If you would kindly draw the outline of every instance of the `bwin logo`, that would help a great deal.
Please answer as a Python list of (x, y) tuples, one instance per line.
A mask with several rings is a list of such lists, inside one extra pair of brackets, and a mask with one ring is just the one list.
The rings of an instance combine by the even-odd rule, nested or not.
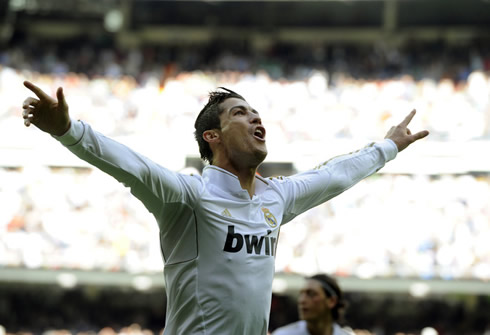
[[(234, 253), (238, 252), (242, 249), (245, 241), (246, 251), (249, 254), (263, 254), (262, 251), (264, 249), (265, 255), (274, 256), (275, 252), (276, 244), (277, 239), (275, 237), (261, 236), (251, 235), (249, 234), (243, 235), (239, 233), (235, 233), (235, 227), (232, 225), (228, 226), (228, 231), (223, 251)], [(271, 234), (271, 230), (267, 230), (267, 234)]]

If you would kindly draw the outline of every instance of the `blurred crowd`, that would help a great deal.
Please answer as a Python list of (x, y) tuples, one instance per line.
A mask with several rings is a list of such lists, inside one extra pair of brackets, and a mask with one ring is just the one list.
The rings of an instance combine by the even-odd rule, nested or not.
[[(490, 50), (466, 46), (453, 50), (441, 46), (409, 49), (410, 53), (373, 47), (373, 50), (351, 50), (347, 48), (334, 48), (315, 61), (298, 56), (299, 50), (308, 55), (315, 54), (315, 50), (304, 48), (280, 48), (264, 62), (217, 49), (215, 58), (205, 57), (205, 50), (186, 49), (169, 51), (163, 48), (136, 49), (124, 52), (111, 49), (95, 49), (84, 45), (73, 47), (29, 45), (25, 42), (0, 51), (0, 98), (5, 107), (0, 111), (1, 131), (12, 137), (17, 130), (8, 119), (18, 117), (18, 106), (27, 93), (20, 86), (24, 79), (32, 80), (52, 94), (59, 85), (64, 87), (72, 115), (90, 122), (97, 129), (110, 136), (143, 135), (162, 141), (178, 138), (182, 143), (181, 150), (196, 153), (192, 137), (194, 119), (207, 98), (207, 93), (219, 86), (226, 86), (243, 94), (261, 114), (271, 135), (269, 140), (284, 152), (285, 143), (312, 147), (314, 152), (321, 148), (318, 144), (329, 140), (350, 138), (377, 139), (406, 113), (414, 108), (422, 112), (411, 127), (428, 129), (431, 133), (430, 140), (457, 141), (486, 138), (490, 137)], [(372, 59), (372, 66), (362, 65)], [(400, 66), (389, 66), (395, 61)], [(387, 73), (388, 68), (397, 69)]]
[[(164, 328), (161, 332), (156, 334), (151, 330), (143, 328), (139, 325), (135, 323), (128, 326), (116, 330), (111, 327), (105, 327), (97, 331), (93, 330), (76, 332), (66, 329), (53, 329), (44, 331), (39, 335), (163, 335)], [(393, 335), (437, 335), (439, 334), (433, 327), (425, 327), (420, 332), (414, 333), (410, 333), (398, 332)], [(0, 335), (34, 335), (34, 332), (25, 331), (21, 331), (13, 333), (11, 332), (6, 332), (4, 328), (0, 325)], [(352, 330), (355, 335), (378, 335), (378, 333), (360, 329)], [(488, 335), (490, 332), (486, 332), (482, 335)], [(268, 335), (272, 334), (268, 331)], [(475, 333), (475, 335), (481, 335), (476, 333)]]
[[(383, 174), (369, 178), (344, 194), (300, 216), (282, 229), (276, 260), (276, 271), (310, 274), (321, 271), (341, 276), (374, 277), (471, 278), (490, 280), (490, 204), (487, 199), (490, 192), (490, 175), (454, 175), (432, 176)], [(0, 215), (0, 263), (4, 266), (57, 269), (62, 268), (139, 272), (159, 272), (162, 268), (157, 226), (148, 211), (119, 184), (98, 170), (38, 167), (32, 168), (0, 169), (0, 201), (2, 208)]]
[(319, 271), (345, 276), (356, 276), (362, 278), (385, 277), (399, 277), (442, 278), (446, 279), (467, 278), (490, 279), (490, 246), (488, 242), (490, 237), (490, 204), (488, 200), (490, 192), (490, 175), (483, 176), (461, 175), (426, 176), (394, 175), (380, 175), (369, 178), (342, 195), (312, 210), (283, 228), (278, 248), (276, 266), (278, 270), (312, 274)]
[[(419, 56), (392, 51), (382, 52), (375, 48), (368, 57), (361, 51), (337, 48), (322, 56), (320, 51), (305, 54), (320, 56), (309, 59), (299, 51), (286, 50), (292, 59), (287, 66), (280, 62), (281, 51), (277, 51), (268, 62), (223, 51), (211, 59), (195, 50), (165, 52), (157, 48), (121, 52), (108, 49), (93, 49), (83, 46), (68, 48), (37, 45), (35, 50), (23, 44), (0, 50), (0, 201), (0, 266), (58, 269), (65, 268), (139, 272), (162, 270), (157, 228), (152, 217), (122, 186), (100, 172), (84, 166), (59, 167), (48, 162), (25, 161), (25, 156), (38, 157), (53, 140), (34, 129), (24, 129), (19, 107), (29, 92), (22, 86), (22, 80), (31, 80), (51, 94), (63, 85), (72, 117), (86, 121), (102, 133), (134, 144), (137, 149), (171, 169), (184, 167), (182, 157), (197, 155), (197, 146), (192, 136), (195, 117), (207, 99), (207, 93), (219, 86), (226, 86), (243, 94), (261, 114), (268, 133), (268, 144), (272, 158), (301, 160), (301, 154), (321, 153), (342, 139), (378, 140), (412, 108), (422, 111), (413, 121), (412, 129), (428, 129), (432, 134), (427, 140), (448, 143), (490, 139), (490, 55), (477, 48), (459, 50), (453, 54), (427, 47)], [(480, 174), (426, 176), (420, 175), (382, 175), (371, 177), (349, 192), (303, 215), (282, 229), (276, 270), (303, 273), (324, 272), (368, 278), (372, 277), (473, 278), (490, 280), (490, 202), (490, 175), (487, 171)], [(433, 49), (445, 53), (435, 61), (431, 59)], [(1, 163), (6, 151), (11, 155), (8, 164)]]
[[(131, 324), (130, 326), (124, 327), (117, 331), (110, 327), (105, 327), (97, 331), (74, 332), (64, 329), (55, 329), (44, 331), (39, 335), (163, 335), (163, 330), (158, 334), (156, 334), (152, 331), (148, 329), (143, 329), (137, 324)], [(432, 327), (425, 327), (419, 332), (413, 332), (407, 333), (401, 332), (397, 332), (393, 335), (436, 335), (440, 334)], [(0, 335), (34, 335), (34, 333), (26, 331), (17, 332), (13, 333), (9, 332), (3, 332), (0, 325)], [(353, 330), (354, 335), (378, 335), (374, 333), (367, 330), (357, 329)], [(488, 335), (490, 332), (486, 331), (483, 335)], [(479, 333), (474, 333), (474, 335), (480, 335)], [(268, 332), (268, 335), (272, 334)]]
[[(143, 328), (137, 323), (132, 323), (134, 324), (116, 329), (108, 326), (98, 330), (75, 331), (68, 329), (50, 329), (43, 331), (38, 334), (42, 335), (162, 335), (164, 329), (157, 333), (151, 330)], [(33, 335), (39, 332), (33, 331), (25, 330), (27, 331), (8, 332), (4, 327), (0, 325), (0, 335)]]
[(163, 264), (161, 259), (157, 225), (143, 205), (118, 183), (97, 170), (87, 169), (53, 169), (38, 166), (32, 169), (0, 169), (0, 179), (2, 183), (0, 194), (2, 209), (0, 213), (0, 264), (4, 266), (57, 269), (68, 268), (87, 270), (123, 271), (134, 272), (157, 272), (162, 270)]

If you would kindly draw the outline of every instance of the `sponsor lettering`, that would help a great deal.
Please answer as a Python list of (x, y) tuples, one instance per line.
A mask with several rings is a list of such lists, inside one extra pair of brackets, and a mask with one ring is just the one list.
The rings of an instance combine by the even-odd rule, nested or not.
[[(239, 233), (235, 233), (235, 227), (231, 224), (228, 228), (228, 232), (226, 238), (225, 244), (223, 250), (227, 252), (236, 253), (242, 250), (242, 249), (245, 244), (245, 249), (248, 254), (262, 254), (270, 256), (274, 256), (276, 248), (276, 244), (277, 238), (273, 237), (266, 236), (260, 236), (248, 234), (243, 235)], [(271, 230), (267, 230), (267, 235), (271, 234)]]

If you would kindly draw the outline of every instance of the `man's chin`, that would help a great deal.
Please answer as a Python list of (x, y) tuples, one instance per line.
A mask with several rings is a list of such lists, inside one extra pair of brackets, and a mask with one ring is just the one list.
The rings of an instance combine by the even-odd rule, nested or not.
[(237, 157), (235, 157), (237, 162), (241, 161), (243, 163), (248, 167), (251, 168), (257, 168), (265, 159), (267, 155), (267, 150), (261, 149), (257, 149), (252, 152), (244, 152), (240, 153)]
[(307, 321), (308, 317), (308, 315), (306, 314), (301, 314), (300, 312), (299, 317), (299, 319), (302, 320)]
[(298, 311), (299, 318), (302, 320), (308, 321), (309, 320), (314, 319), (318, 316), (310, 310), (307, 309), (303, 310)]
[(299, 319), (302, 320), (307, 321), (305, 322), (310, 322), (316, 320), (316, 318), (310, 315), (302, 315), (304, 316), (300, 316)]
[(255, 155), (255, 158), (257, 162), (257, 166), (263, 162), (267, 156), (268, 153), (267, 150), (262, 150), (264, 151), (257, 151)]

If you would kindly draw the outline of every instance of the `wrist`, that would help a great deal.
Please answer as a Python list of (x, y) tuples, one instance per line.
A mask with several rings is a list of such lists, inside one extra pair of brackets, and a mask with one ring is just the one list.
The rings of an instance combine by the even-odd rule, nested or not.
[(71, 121), (69, 118), (68, 121), (64, 126), (65, 127), (60, 127), (58, 131), (57, 129), (52, 135), (59, 137), (60, 137), (66, 134), (69, 130), (71, 126)]

